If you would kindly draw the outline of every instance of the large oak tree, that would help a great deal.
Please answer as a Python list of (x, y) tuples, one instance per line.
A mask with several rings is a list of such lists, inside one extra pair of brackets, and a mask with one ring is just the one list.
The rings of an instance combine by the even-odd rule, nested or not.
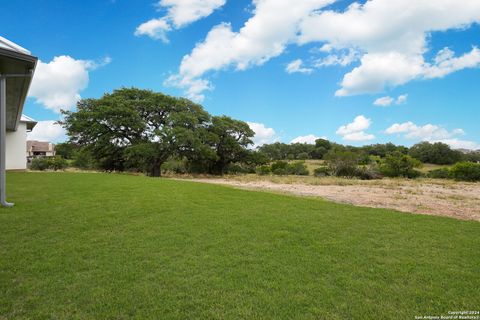
[(105, 95), (99, 99), (85, 99), (80, 101), (75, 112), (63, 112), (65, 119), (61, 122), (66, 129), (72, 143), (89, 148), (102, 167), (108, 170), (122, 170), (126, 167), (134, 167), (145, 171), (152, 176), (161, 176), (161, 165), (172, 155), (188, 154), (197, 151), (208, 152), (201, 139), (207, 132), (207, 127), (210, 123), (210, 116), (201, 106), (186, 99), (176, 98), (147, 90), (143, 90), (132, 88), (124, 88)]

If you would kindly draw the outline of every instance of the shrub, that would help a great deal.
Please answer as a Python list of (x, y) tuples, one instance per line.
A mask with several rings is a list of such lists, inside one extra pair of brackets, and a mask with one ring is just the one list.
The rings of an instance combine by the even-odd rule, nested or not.
[(276, 161), (269, 167), (270, 171), (262, 166), (262, 167), (257, 168), (257, 173), (262, 174), (267, 174), (271, 172), (276, 175), (309, 175), (309, 171), (304, 163), (305, 162), (297, 162), (289, 163), (285, 161)]
[(305, 160), (309, 159), (309, 154), (305, 152), (301, 152), (303, 153), (298, 154), (297, 158), (300, 160)]
[(264, 166), (258, 166), (256, 169), (256, 173), (260, 175), (269, 175), (271, 172), (271, 167), (267, 165), (262, 165)]
[(438, 169), (432, 170), (427, 173), (427, 177), (429, 178), (438, 179), (447, 179), (451, 178), (451, 173), (449, 169), (447, 168), (442, 168)]
[(456, 164), (450, 169), (451, 177), (455, 179), (455, 180), (468, 181), (480, 181), (480, 164), (478, 164), (470, 162), (460, 162)]
[(363, 180), (368, 180), (381, 179), (382, 177), (381, 173), (379, 171), (378, 167), (374, 165), (369, 165), (371, 166), (364, 166), (358, 167), (356, 171), (355, 176)]
[(314, 169), (314, 176), (319, 177), (321, 177), (330, 176), (330, 172), (328, 168), (329, 167), (323, 166), (321, 167), (317, 167), (319, 168)]
[(73, 155), (73, 160), (72, 165), (77, 168), (82, 169), (91, 169), (95, 168), (95, 161), (90, 151), (84, 148), (83, 148), (79, 150)]
[(236, 163), (232, 163), (228, 165), (226, 169), (226, 172), (230, 174), (245, 174), (250, 173), (250, 169), (249, 166), (244, 165)]
[(329, 170), (333, 175), (343, 177), (355, 177), (359, 160), (359, 156), (353, 152), (349, 151), (331, 150), (325, 155), (325, 159)]
[(53, 171), (62, 170), (68, 167), (68, 163), (67, 162), (63, 157), (59, 156), (54, 156), (56, 157), (49, 158), (48, 161), (49, 168), (55, 170)]
[(36, 158), (32, 159), (31, 166), (30, 164), (30, 169), (35, 170), (43, 171), (49, 169), (49, 162), (48, 158), (42, 157), (40, 158)]
[(287, 175), (288, 173), (288, 166), (289, 168), (288, 162), (284, 161), (275, 161), (271, 166), (271, 172), (276, 175)]
[(287, 168), (287, 173), (293, 175), (309, 175), (309, 171), (306, 166), (303, 162), (293, 162), (295, 163), (290, 163)]
[(420, 172), (413, 169), (421, 166), (421, 162), (418, 160), (411, 157), (400, 152), (397, 151), (392, 153), (388, 154), (384, 162), (381, 166), (380, 170), (383, 175), (390, 177), (398, 177), (415, 178), (420, 176), (422, 174)]
[(56, 157), (52, 157), (48, 158), (46, 157), (37, 158), (33, 159), (31, 164), (29, 169), (43, 171), (48, 169), (52, 169), (56, 171), (59, 170), (65, 169), (68, 165), (67, 161), (63, 158), (60, 156), (54, 156)]

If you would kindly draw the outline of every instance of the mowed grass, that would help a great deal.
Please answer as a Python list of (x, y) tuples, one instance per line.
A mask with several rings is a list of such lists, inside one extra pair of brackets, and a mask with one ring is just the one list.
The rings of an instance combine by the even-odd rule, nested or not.
[(320, 200), (241, 190), (208, 184), (112, 174), (50, 173), (13, 173), (8, 175), (8, 199), (17, 203), (13, 209), (0, 209), (0, 319), (413, 319), (415, 315), (438, 315), (457, 310), (478, 310), (480, 303), (480, 223), (336, 204)]

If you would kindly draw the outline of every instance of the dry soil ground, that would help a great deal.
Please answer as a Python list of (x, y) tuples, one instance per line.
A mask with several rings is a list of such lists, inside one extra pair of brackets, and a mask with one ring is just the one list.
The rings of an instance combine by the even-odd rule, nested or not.
[(222, 178), (194, 178), (189, 180), (201, 182), (228, 185), (241, 188), (266, 190), (271, 191), (289, 193), (302, 196), (316, 196), (337, 202), (369, 207), (394, 209), (405, 212), (452, 217), (459, 219), (480, 221), (480, 183), (468, 183), (449, 181), (425, 179), (414, 180), (396, 179), (387, 179), (371, 181), (364, 181), (332, 178), (294, 177), (273, 177), (234, 176)]

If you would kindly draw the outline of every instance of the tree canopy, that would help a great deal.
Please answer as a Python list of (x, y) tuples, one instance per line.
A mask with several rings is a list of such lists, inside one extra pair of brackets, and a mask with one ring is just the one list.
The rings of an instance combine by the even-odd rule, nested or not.
[(80, 101), (75, 112), (65, 111), (62, 123), (66, 129), (72, 143), (86, 147), (97, 161), (99, 166), (106, 170), (138, 169), (152, 176), (161, 176), (161, 165), (171, 156), (193, 158), (198, 157), (214, 163), (212, 167), (221, 174), (227, 164), (236, 160), (245, 152), (248, 145), (252, 143), (250, 139), (254, 133), (246, 123), (226, 117), (211, 117), (201, 106), (183, 98), (177, 98), (147, 90), (132, 88), (124, 88), (105, 95), (98, 99), (85, 99)]

